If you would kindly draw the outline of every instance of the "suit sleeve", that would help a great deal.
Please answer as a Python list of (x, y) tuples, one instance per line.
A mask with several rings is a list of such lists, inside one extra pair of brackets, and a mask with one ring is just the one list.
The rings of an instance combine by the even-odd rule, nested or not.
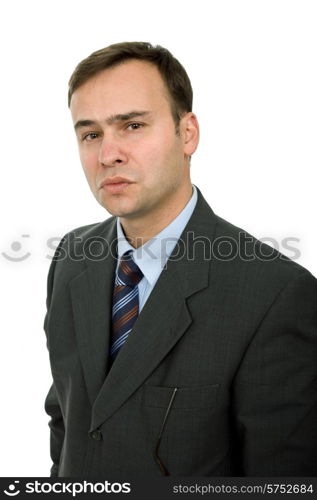
[[(51, 468), (51, 476), (58, 476), (59, 462), (64, 440), (65, 430), (63, 417), (58, 399), (54, 383), (53, 383), (46, 397), (44, 407), (46, 412), (50, 417), (49, 425), (50, 431), (50, 453), (53, 464)], [(47, 309), (44, 322), (44, 330), (48, 338), (48, 322), (52, 293), (53, 293), (54, 275), (56, 264), (60, 249), (65, 239), (63, 237), (56, 251), (50, 266), (47, 282), (47, 292), (46, 307)]]
[(61, 412), (56, 393), (54, 383), (53, 383), (49, 391), (45, 400), (45, 410), (47, 414), (51, 417), (49, 422), (50, 432), (50, 450), (51, 458), (53, 462), (51, 469), (51, 476), (58, 476), (59, 462), (65, 434), (64, 423), (63, 417)]
[(236, 376), (233, 389), (233, 414), (237, 439), (238, 458), (241, 476), (317, 476), (317, 280), (308, 272), (304, 272), (289, 283), (280, 293), (261, 322), (247, 349)]

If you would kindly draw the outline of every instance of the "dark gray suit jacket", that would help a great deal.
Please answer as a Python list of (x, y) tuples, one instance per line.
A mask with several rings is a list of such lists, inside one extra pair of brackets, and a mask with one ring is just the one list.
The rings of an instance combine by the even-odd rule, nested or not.
[(101, 223), (80, 228), (67, 234), (60, 243), (49, 271), (45, 328), (53, 378), (53, 383), (45, 402), (46, 411), (50, 415), (52, 475), (78, 477), (114, 478), (153, 477), (168, 473), (173, 476), (317, 476), (317, 281), (307, 270), (251, 237), (243, 247), (241, 230), (215, 215), (198, 189), (198, 202), (180, 240), (111, 369), (108, 360), (112, 292), (116, 259), (116, 219), (112, 217)]

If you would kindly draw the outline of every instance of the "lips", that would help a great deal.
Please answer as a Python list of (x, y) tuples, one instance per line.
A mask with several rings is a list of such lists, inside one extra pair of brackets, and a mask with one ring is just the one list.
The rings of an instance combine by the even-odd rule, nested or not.
[(100, 188), (102, 188), (106, 186), (110, 186), (118, 184), (130, 184), (133, 182), (128, 179), (119, 176), (115, 176), (113, 177), (107, 178), (102, 181), (100, 185)]
[(100, 185), (100, 189), (104, 189), (107, 193), (112, 194), (120, 194), (124, 192), (133, 182), (125, 178), (119, 176), (115, 176), (103, 180)]

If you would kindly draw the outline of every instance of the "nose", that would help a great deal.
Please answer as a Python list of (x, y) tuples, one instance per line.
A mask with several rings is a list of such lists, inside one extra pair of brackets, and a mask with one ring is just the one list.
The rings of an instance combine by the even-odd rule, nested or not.
[(122, 150), (122, 145), (120, 145), (118, 140), (113, 137), (112, 138), (108, 137), (104, 137), (103, 141), (101, 143), (99, 153), (99, 161), (102, 166), (107, 167), (111, 167), (116, 166), (119, 164), (123, 164), (127, 162), (127, 157), (126, 153)]

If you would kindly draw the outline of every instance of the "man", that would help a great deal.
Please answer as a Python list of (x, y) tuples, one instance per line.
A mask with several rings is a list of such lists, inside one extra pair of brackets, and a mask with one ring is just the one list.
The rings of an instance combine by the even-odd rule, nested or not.
[(317, 472), (317, 280), (305, 269), (214, 214), (201, 193), (190, 181), (190, 159), (198, 144), (199, 130), (197, 119), (192, 110), (192, 90), (186, 71), (167, 50), (143, 42), (112, 45), (93, 54), (79, 64), (70, 79), (69, 102), (83, 169), (96, 200), (113, 216), (103, 222), (76, 229), (65, 236), (56, 251), (49, 273), (45, 328), (54, 382), (46, 398), (46, 411), (50, 415), (52, 475), (77, 477), (198, 476), (315, 476)]

